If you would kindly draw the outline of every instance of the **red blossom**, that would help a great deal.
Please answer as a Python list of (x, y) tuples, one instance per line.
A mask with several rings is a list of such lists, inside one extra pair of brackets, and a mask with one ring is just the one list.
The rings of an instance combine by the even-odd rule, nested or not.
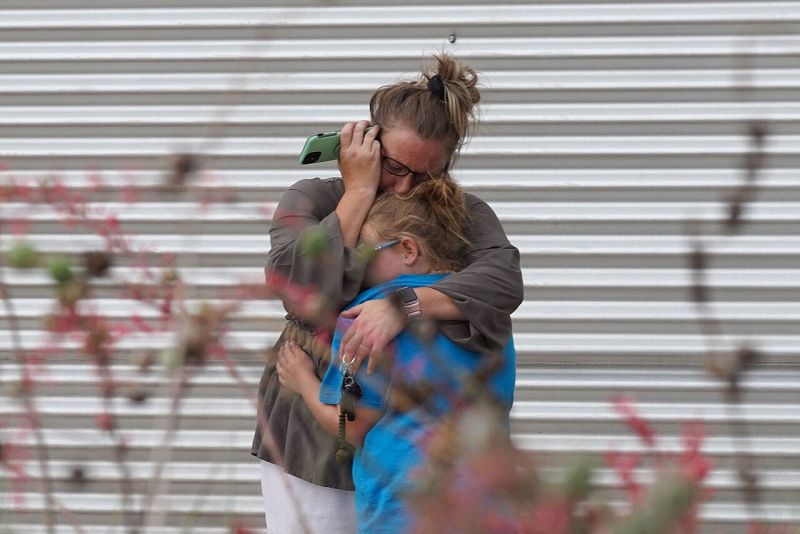
[(27, 235), (30, 225), (30, 220), (26, 218), (20, 218), (12, 221), (10, 227), (10, 233), (15, 236), (23, 236)]
[(606, 462), (614, 469), (621, 480), (631, 502), (635, 503), (639, 502), (643, 496), (644, 490), (642, 486), (635, 479), (634, 470), (638, 467), (640, 458), (639, 453), (624, 453), (617, 451), (611, 451), (606, 454)]
[(12, 179), (11, 185), (13, 193), (13, 197), (23, 201), (29, 202), (33, 200), (33, 190), (30, 185), (26, 184), (21, 184)]
[(115, 215), (110, 215), (106, 217), (105, 222), (106, 227), (111, 231), (118, 231), (120, 227), (119, 218)]
[(112, 325), (112, 332), (115, 341), (122, 337), (126, 336), (132, 333), (133, 329), (128, 325), (121, 322), (117, 322)]
[(99, 429), (106, 431), (113, 431), (115, 428), (115, 424), (114, 419), (109, 413), (105, 412), (97, 415), (95, 419), (96, 425)]
[(120, 192), (120, 201), (129, 204), (135, 203), (139, 199), (139, 195), (136, 189), (132, 184), (127, 184)]
[(648, 447), (655, 447), (655, 434), (652, 428), (639, 414), (635, 406), (635, 402), (632, 398), (624, 396), (614, 396), (612, 400), (614, 407), (623, 417), (626, 423), (639, 437)]
[(531, 512), (530, 519), (523, 527), (522, 532), (528, 534), (559, 534), (568, 532), (571, 521), (569, 504), (565, 500), (559, 499), (552, 499), (536, 506)]
[(209, 356), (213, 359), (220, 360), (224, 360), (227, 356), (228, 352), (224, 344), (220, 343), (214, 343), (209, 349)]
[(104, 182), (102, 174), (100, 171), (94, 170), (88, 174), (88, 180), (90, 184), (90, 187), (93, 192), (99, 191), (103, 186), (103, 181)]
[(159, 310), (162, 315), (162, 320), (167, 321), (171, 317), (172, 313), (172, 301), (173, 303), (172, 295), (168, 295), (164, 297), (164, 298), (159, 308)]
[(713, 467), (712, 460), (701, 453), (701, 448), (705, 435), (704, 428), (701, 421), (691, 421), (684, 424), (682, 438), (684, 449), (679, 458), (679, 462), (681, 471), (688, 480), (698, 485), (707, 475)]
[(46, 324), (48, 331), (55, 334), (65, 334), (80, 331), (82, 327), (82, 318), (72, 306), (68, 308), (64, 308), (64, 313), (56, 314), (52, 315), (47, 319)]
[(268, 270), (265, 274), (266, 285), (271, 295), (281, 298), (289, 311), (301, 318), (313, 321), (317, 324), (324, 324), (328, 320), (335, 322), (335, 316), (329, 315), (330, 311), (326, 307), (325, 298), (313, 284), (303, 285), (294, 282), (287, 277), (274, 270)]
[(239, 521), (235, 521), (231, 526), (231, 534), (253, 534), (256, 532), (244, 523)]
[(161, 255), (161, 259), (160, 266), (163, 268), (174, 267), (176, 256), (174, 253), (169, 253)]
[(153, 328), (148, 325), (139, 315), (134, 313), (132, 316), (131, 320), (136, 330), (143, 333), (151, 333), (154, 331)]

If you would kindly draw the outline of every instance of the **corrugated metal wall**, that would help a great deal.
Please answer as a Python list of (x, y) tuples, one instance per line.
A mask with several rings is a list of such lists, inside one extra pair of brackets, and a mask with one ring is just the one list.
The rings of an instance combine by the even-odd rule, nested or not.
[[(4, 184), (55, 175), (88, 198), (91, 218), (115, 214), (138, 246), (176, 257), (192, 301), (213, 298), (244, 280), (259, 283), (267, 245), (268, 213), (286, 186), (301, 177), (333, 173), (335, 166), (298, 169), (295, 156), (305, 136), (367, 115), (366, 102), (374, 87), (416, 71), (423, 55), (443, 48), (482, 71), (485, 84), (482, 128), (459, 160), (457, 178), (470, 190), (490, 201), (522, 255), (527, 298), (514, 317), (520, 360), (513, 428), (518, 443), (559, 460), (573, 453), (642, 448), (609, 405), (613, 394), (633, 394), (657, 429), (663, 450), (679, 449), (680, 423), (696, 417), (707, 422), (710, 436), (705, 448), (718, 462), (709, 482), (716, 494), (702, 512), (707, 525), (728, 533), (741, 530), (749, 517), (733, 467), (736, 450), (752, 450), (765, 501), (755, 515), (774, 524), (800, 518), (800, 2), (593, 2), (509, 3), (413, 1), (391, 6), (364, 0), (278, 3), (252, 0), (133, 0), (101, 3), (84, 0), (3, 0), (0, 12), (0, 176)], [(222, 532), (237, 518), (261, 522), (257, 467), (248, 453), (254, 418), (252, 407), (222, 365), (212, 365), (196, 378), (181, 409), (181, 421), (165, 476), (170, 485), (166, 531)], [(92, 533), (120, 523), (120, 472), (107, 436), (95, 428), (94, 415), (102, 409), (97, 374), (75, 345), (45, 360), (36, 392), (56, 496)], [(1, 441), (34, 443), (34, 435), (21, 429), (11, 312), (24, 346), (34, 351), (48, 344), (42, 318), (52, 307), (53, 286), (44, 272), (2, 268), (12, 307), (0, 310)], [(139, 374), (135, 359), (170, 343), (170, 337), (138, 335), (122, 340), (113, 367), (116, 376), (144, 383), (154, 398), (140, 405), (118, 397), (113, 407), (126, 440), (129, 477), (136, 495), (145, 491), (169, 402), (161, 373)], [(709, 343), (718, 348), (747, 342), (764, 353), (759, 365), (743, 383), (745, 405), (737, 413), (724, 410), (724, 385), (705, 372), (705, 346), (691, 297), (688, 228), (701, 231), (709, 257), (706, 282), (724, 332)], [(0, 212), (5, 233), (28, 217), (30, 240), (45, 253), (91, 251), (102, 242), (85, 230), (65, 226), (61, 215), (44, 206), (5, 202)], [(243, 307), (229, 337), (244, 379), (254, 388), (260, 372), (261, 351), (278, 333), (282, 309), (277, 302), (253, 300)], [(32, 481), (20, 491), (6, 470), (0, 474), (0, 521), (12, 532), (41, 532), (43, 500), (37, 489), (38, 465), (32, 456), (23, 462)], [(765, 162), (740, 235), (727, 235), (725, 198), (743, 183), (752, 123), (766, 125)], [(125, 281), (136, 276), (135, 258), (126, 258), (93, 293), (99, 311), (117, 319), (156, 314), (119, 296)], [(208, 170), (184, 194), (159, 191), (170, 153), (203, 153)], [(598, 481), (620, 500), (619, 481), (605, 469)], [(728, 422), (750, 426), (752, 440), (730, 437)]]

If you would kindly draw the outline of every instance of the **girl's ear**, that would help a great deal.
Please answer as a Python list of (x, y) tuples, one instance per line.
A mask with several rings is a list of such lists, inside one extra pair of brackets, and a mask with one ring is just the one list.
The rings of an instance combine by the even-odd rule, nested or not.
[(420, 254), (420, 250), (416, 240), (409, 237), (403, 237), (398, 245), (403, 260), (403, 264), (407, 266), (413, 266), (419, 258)]

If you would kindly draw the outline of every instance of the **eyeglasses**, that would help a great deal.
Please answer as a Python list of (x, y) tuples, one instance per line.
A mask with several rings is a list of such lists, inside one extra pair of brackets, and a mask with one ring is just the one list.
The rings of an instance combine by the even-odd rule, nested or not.
[(412, 174), (412, 181), (417, 184), (425, 181), (431, 178), (431, 176), (428, 172), (422, 173), (414, 172), (405, 165), (387, 156), (382, 151), (382, 169), (391, 174), (396, 176), (403, 177), (409, 174)]
[(397, 238), (395, 239), (389, 240), (378, 244), (373, 247), (373, 252), (378, 252), (386, 248), (388, 248), (400, 243), (401, 239)]

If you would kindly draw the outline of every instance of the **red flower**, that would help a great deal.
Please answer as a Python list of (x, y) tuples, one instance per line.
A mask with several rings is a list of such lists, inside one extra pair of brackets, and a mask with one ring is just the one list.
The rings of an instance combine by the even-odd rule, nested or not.
[(635, 406), (635, 402), (632, 398), (623, 396), (618, 396), (611, 398), (615, 408), (623, 417), (626, 423), (639, 437), (648, 447), (655, 447), (655, 434), (652, 428), (639, 414)]
[(611, 467), (615, 469), (622, 482), (624, 487), (628, 494), (631, 501), (635, 503), (641, 500), (644, 491), (641, 485), (635, 480), (634, 473), (635, 468), (639, 465), (639, 454), (635, 453), (622, 453), (618, 451), (612, 451), (606, 454), (606, 461)]
[(705, 436), (704, 428), (700, 421), (691, 421), (683, 424), (683, 433), (682, 438), (684, 446), (684, 450), (679, 458), (682, 473), (691, 482), (698, 484), (705, 478), (713, 466), (712, 461), (707, 457), (703, 455), (700, 449)]
[(254, 534), (253, 530), (245, 524), (239, 521), (235, 521), (231, 526), (231, 534)]
[(106, 431), (113, 431), (115, 428), (115, 423), (113, 417), (108, 413), (101, 413), (96, 416), (96, 424), (99, 429)]
[(139, 332), (146, 333), (153, 333), (153, 328), (149, 325), (142, 319), (140, 315), (133, 313), (131, 320), (135, 327)]
[(530, 520), (525, 522), (522, 532), (532, 534), (559, 534), (567, 532), (571, 522), (569, 505), (565, 500), (555, 499), (540, 504), (534, 508), (530, 514)]

